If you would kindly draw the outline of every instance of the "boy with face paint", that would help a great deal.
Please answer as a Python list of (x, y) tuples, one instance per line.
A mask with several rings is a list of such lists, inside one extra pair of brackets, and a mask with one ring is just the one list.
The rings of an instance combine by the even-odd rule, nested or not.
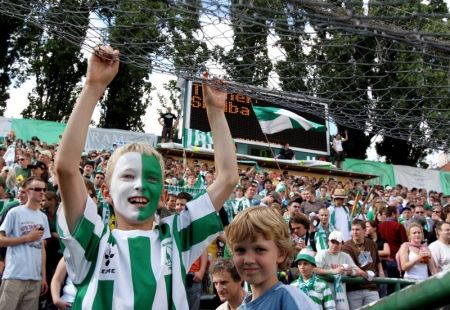
[(97, 214), (96, 207), (88, 195), (78, 169), (79, 155), (83, 150), (90, 121), (96, 104), (118, 71), (119, 65), (119, 52), (109, 47), (99, 47), (89, 61), (87, 75), (83, 89), (67, 125), (55, 162), (62, 200), (62, 207), (58, 212), (58, 232), (65, 246), (64, 253), (69, 274), (77, 288), (77, 294), (73, 309), (164, 309), (171, 308), (184, 309), (188, 308), (185, 290), (185, 278), (187, 270), (222, 229), (221, 222), (217, 214), (233, 190), (238, 180), (235, 149), (224, 113), (226, 93), (213, 86), (203, 85), (203, 97), (207, 107), (207, 114), (213, 136), (215, 151), (215, 166), (217, 170), (217, 182), (208, 187), (207, 193), (188, 203), (186, 211), (161, 219), (158, 225), (154, 225), (154, 216), (162, 191), (163, 162), (161, 156), (147, 144), (135, 143), (118, 148), (111, 157), (107, 168), (103, 196), (111, 201), (117, 217), (117, 229), (110, 231)]

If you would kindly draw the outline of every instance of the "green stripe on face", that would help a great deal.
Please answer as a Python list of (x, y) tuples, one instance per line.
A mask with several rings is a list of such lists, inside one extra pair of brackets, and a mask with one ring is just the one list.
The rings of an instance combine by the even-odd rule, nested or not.
[(101, 280), (103, 281), (98, 281), (98, 285), (96, 295), (93, 304), (92, 309), (100, 310), (107, 309), (112, 309), (112, 302), (114, 286), (114, 281), (112, 280)]
[(143, 154), (141, 155), (142, 173), (142, 192), (144, 196), (150, 199), (149, 203), (139, 211), (138, 220), (141, 221), (145, 220), (153, 216), (157, 209), (162, 190), (162, 173), (160, 163), (156, 156)]
[(131, 274), (133, 286), (134, 298), (134, 309), (149, 309), (152, 307), (156, 291), (156, 280), (151, 267), (151, 254), (150, 239), (146, 237), (137, 237), (135, 238), (129, 238), (128, 241), (129, 252), (131, 267)]
[(222, 222), (216, 212), (213, 212), (205, 216), (192, 222), (189, 226), (180, 231), (181, 245), (181, 251), (183, 252), (189, 250), (192, 246), (197, 244), (205, 240), (206, 238), (215, 233), (223, 230)]

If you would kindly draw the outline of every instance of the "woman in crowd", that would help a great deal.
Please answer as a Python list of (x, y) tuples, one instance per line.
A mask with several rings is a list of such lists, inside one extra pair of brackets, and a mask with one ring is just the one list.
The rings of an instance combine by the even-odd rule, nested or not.
[(412, 223), (408, 226), (407, 233), (409, 241), (402, 244), (398, 253), (399, 256), (401, 269), (405, 272), (404, 277), (405, 279), (424, 280), (428, 278), (430, 274), (433, 275), (436, 273), (436, 268), (433, 260), (431, 257), (431, 253), (426, 245), (422, 243), (424, 239), (424, 234), (423, 227), (416, 223)]
[[(378, 224), (374, 221), (366, 221), (366, 236), (376, 243), (377, 245), (379, 257), (380, 257), (383, 269), (387, 275), (386, 268), (386, 259), (388, 259), (390, 255), (390, 249), (389, 245), (386, 241), (382, 239), (381, 235), (378, 231)], [(380, 284), (378, 288), (381, 299), (387, 295), (387, 284)]]

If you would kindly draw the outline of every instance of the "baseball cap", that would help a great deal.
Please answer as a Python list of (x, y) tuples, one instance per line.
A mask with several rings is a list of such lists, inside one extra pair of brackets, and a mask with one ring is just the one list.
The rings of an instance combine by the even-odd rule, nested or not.
[(39, 153), (50, 158), (51, 159), (53, 158), (52, 153), (48, 150), (40, 150)]
[(343, 234), (339, 231), (336, 230), (331, 232), (328, 238), (329, 241), (334, 240), (340, 242), (338, 243), (342, 243), (344, 241), (343, 236)]

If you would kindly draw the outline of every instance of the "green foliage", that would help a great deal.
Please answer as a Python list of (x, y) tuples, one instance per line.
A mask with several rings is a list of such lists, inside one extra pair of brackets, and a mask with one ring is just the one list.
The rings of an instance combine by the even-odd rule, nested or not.
[[(89, 1), (67, 0), (63, 0), (62, 3), (66, 9), (71, 8), (75, 11), (83, 10), (84, 14), (75, 16), (69, 15), (65, 17), (65, 23), (62, 23), (58, 20), (51, 19), (63, 13), (59, 6), (52, 7), (44, 14), (48, 14), (50, 21), (49, 32), (41, 32), (36, 44), (31, 51), (29, 61), (30, 67), (27, 71), (27, 75), (34, 75), (36, 79), (36, 86), (28, 97), (30, 105), (22, 112), (22, 117), (27, 118), (57, 121), (67, 121), (75, 103), (80, 87), (79, 83), (86, 70), (86, 61), (82, 59), (82, 55), (79, 47), (84, 39), (84, 34), (89, 22), (89, 12), (86, 7)], [(79, 36), (76, 35), (77, 45), (71, 44), (55, 34), (67, 32), (73, 23), (79, 23), (84, 22), (84, 27), (78, 28)]]
[[(200, 0), (189, 0), (186, 4), (182, 1), (178, 1), (172, 5), (185, 5), (182, 15), (177, 15), (171, 8), (171, 3), (164, 1), (157, 1), (151, 0), (138, 2), (125, 0), (117, 3), (117, 10), (113, 12), (101, 11), (105, 16), (109, 16), (112, 24), (110, 34), (112, 40), (121, 40), (130, 37), (119, 49), (138, 57), (151, 59), (155, 57), (173, 57), (175, 68), (178, 73), (183, 73), (186, 67), (197, 67), (202, 68), (209, 56), (209, 52), (205, 43), (195, 38), (194, 34), (199, 28), (199, 13), (195, 8), (199, 6)], [(141, 69), (131, 65), (123, 66), (118, 75), (109, 86), (107, 94), (101, 104), (101, 110), (100, 127), (115, 128), (130, 130), (143, 131), (144, 125), (141, 119), (150, 103), (152, 87), (147, 78), (154, 68)], [(130, 19), (129, 11), (139, 12)], [(143, 39), (150, 43), (144, 46), (140, 43)], [(171, 103), (175, 105), (175, 101), (171, 94), (170, 99)], [(127, 34), (133, 33), (132, 38)], [(160, 101), (165, 102), (159, 95)], [(153, 14), (148, 14), (151, 9)]]

